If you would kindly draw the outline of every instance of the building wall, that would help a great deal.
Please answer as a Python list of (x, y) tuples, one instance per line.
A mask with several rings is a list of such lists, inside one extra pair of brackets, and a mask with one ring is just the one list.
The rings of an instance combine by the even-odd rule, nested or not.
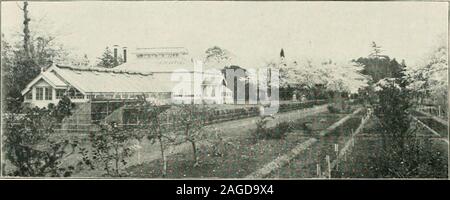
[[(24, 99), (24, 103), (32, 107), (40, 107), (38, 108), (48, 107), (48, 104), (52, 103), (55, 105), (57, 105), (60, 99), (56, 99), (56, 89), (54, 88), (48, 83), (44, 80), (40, 79), (42, 80), (38, 81), (35, 85), (33, 85), (30, 91), (32, 95), (32, 99), (28, 99), (26, 98)], [(47, 91), (44, 90), (43, 96), (44, 96), (42, 100), (38, 100), (36, 97), (36, 92), (37, 88), (47, 88), (51, 89), (52, 93), (51, 99), (46, 101), (45, 96)], [(72, 102), (77, 103), (81, 103), (86, 102), (89, 100), (85, 99), (72, 99)]]

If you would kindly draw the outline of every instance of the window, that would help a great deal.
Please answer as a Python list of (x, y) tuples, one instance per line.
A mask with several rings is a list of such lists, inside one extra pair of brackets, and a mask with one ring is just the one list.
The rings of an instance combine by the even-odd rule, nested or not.
[(44, 88), (45, 90), (45, 100), (52, 100), (52, 97), (53, 93), (52, 88), (48, 87)]
[(211, 97), (215, 97), (215, 88), (212, 88)]
[(36, 91), (36, 100), (43, 100), (44, 90), (44, 88), (37, 87), (36, 89), (35, 87)]
[(62, 99), (62, 98), (65, 94), (66, 90), (65, 92), (65, 89), (56, 89), (56, 99)]

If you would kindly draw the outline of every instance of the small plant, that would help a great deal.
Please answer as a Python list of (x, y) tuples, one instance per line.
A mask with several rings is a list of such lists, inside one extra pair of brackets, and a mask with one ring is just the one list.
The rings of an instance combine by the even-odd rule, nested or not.
[(203, 129), (207, 124), (208, 121), (206, 117), (206, 114), (212, 111), (206, 107), (202, 105), (186, 104), (176, 105), (171, 115), (175, 116), (175, 124), (181, 128), (173, 132), (182, 142), (190, 142), (192, 149), (192, 153), (194, 163), (193, 166), (196, 167), (199, 165), (198, 151), (198, 143), (202, 141), (206, 140), (211, 136), (208, 132)]
[(126, 175), (126, 174), (123, 170), (127, 164), (126, 159), (132, 156), (135, 150), (134, 147), (135, 143), (133, 142), (142, 138), (139, 134), (133, 131), (129, 131), (119, 128), (115, 122), (110, 123), (112, 124), (102, 126), (100, 131), (90, 133), (90, 139), (91, 145), (89, 150), (85, 148), (80, 148), (80, 152), (82, 156), (82, 164), (88, 165), (92, 169), (104, 169), (106, 176), (119, 177)]
[(291, 122), (282, 122), (278, 123), (272, 128), (268, 128), (267, 125), (268, 121), (267, 117), (263, 117), (256, 123), (257, 127), (257, 128), (254, 132), (253, 131), (251, 136), (252, 142), (256, 143), (258, 140), (263, 139), (283, 139), (286, 137), (287, 133), (293, 130), (294, 128)]
[(309, 134), (313, 133), (313, 129), (312, 124), (311, 122), (304, 122), (303, 124), (302, 122), (302, 127), (303, 131), (307, 134)]
[(257, 141), (264, 138), (264, 136), (268, 130), (267, 125), (268, 122), (268, 118), (263, 116), (256, 122), (256, 125), (257, 127), (255, 131), (251, 132), (251, 139), (252, 143), (257, 143)]
[(342, 112), (342, 110), (334, 105), (335, 104), (330, 104), (332, 105), (328, 105), (327, 108), (329, 112), (330, 113), (334, 114), (338, 114)]

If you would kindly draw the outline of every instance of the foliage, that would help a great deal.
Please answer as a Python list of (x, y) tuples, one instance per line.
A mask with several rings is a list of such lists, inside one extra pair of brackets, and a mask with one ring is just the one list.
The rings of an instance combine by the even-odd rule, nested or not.
[(363, 66), (363, 70), (360, 72), (363, 74), (371, 77), (372, 81), (375, 83), (379, 81), (384, 78), (390, 78), (402, 76), (401, 75), (405, 67), (405, 62), (398, 63), (395, 58), (393, 59), (386, 55), (382, 55), (379, 53), (383, 50), (374, 41), (371, 45), (373, 50), (371, 54), (367, 57), (361, 57), (353, 61)]
[(332, 114), (339, 113), (342, 111), (335, 106), (333, 105), (328, 105), (327, 108), (329, 112), (330, 113), (334, 113)]
[[(71, 102), (70, 98), (66, 96), (63, 96), (61, 100), (58, 103), (54, 110), (53, 114), (56, 118), (59, 124), (60, 123), (61, 123), (64, 118), (68, 116), (72, 115), (72, 111), (75, 107), (75, 104)], [(49, 107), (50, 109), (50, 106)]]
[(203, 129), (208, 123), (208, 119), (206, 115), (210, 112), (209, 108), (203, 105), (185, 104), (179, 105), (174, 105), (174, 109), (171, 110), (171, 116), (176, 115), (174, 118), (174, 125), (179, 127), (179, 130), (175, 130), (174, 132), (182, 142), (189, 142), (192, 146), (194, 166), (198, 166), (199, 162), (197, 153), (198, 143), (207, 139), (210, 137), (210, 133), (209, 133)]
[[(407, 67), (407, 76), (409, 84), (408, 87), (409, 89), (413, 90), (413, 96), (415, 101), (420, 104), (425, 104), (430, 103), (439, 105), (446, 111), (448, 108), (448, 68), (447, 45), (446, 40), (442, 39), (438, 43), (430, 52), (424, 59), (423, 62), (414, 67)], [(431, 100), (431, 102), (427, 102), (427, 100)]]
[(5, 117), (4, 147), (6, 158), (15, 166), (14, 171), (9, 175), (20, 176), (70, 176), (74, 169), (74, 166), (61, 167), (62, 162), (65, 157), (72, 154), (65, 151), (70, 145), (74, 151), (77, 145), (76, 141), (72, 142), (68, 140), (62, 140), (52, 137), (55, 133), (57, 121), (53, 114), (55, 110), (47, 109), (31, 108), (33, 109), (25, 109), (24, 114), (10, 114)]
[(221, 63), (225, 61), (228, 61), (230, 58), (231, 57), (230, 52), (225, 49), (221, 49), (223, 48), (216, 46), (212, 46), (214, 47), (209, 48), (205, 51), (206, 57), (206, 62), (212, 62)]
[(89, 136), (90, 144), (90, 148), (80, 148), (80, 152), (82, 156), (82, 163), (88, 166), (92, 169), (103, 169), (106, 176), (119, 177), (126, 175), (123, 169), (128, 165), (126, 159), (132, 156), (135, 151), (135, 142), (143, 138), (140, 134), (128, 129), (119, 127), (114, 121), (112, 123), (102, 126), (98, 132), (91, 132)]
[(162, 164), (162, 173), (163, 177), (167, 175), (167, 161), (165, 151), (168, 146), (173, 142), (174, 142), (174, 138), (170, 136), (170, 132), (167, 128), (167, 126), (164, 126), (162, 117), (164, 117), (163, 113), (168, 107), (159, 106), (146, 101), (144, 96), (139, 96), (140, 103), (137, 107), (139, 108), (137, 112), (140, 113), (139, 120), (140, 118), (139, 124), (135, 130), (135, 131), (142, 132), (152, 144), (158, 142), (160, 149), (161, 157), (163, 161)]
[(404, 178), (409, 177), (422, 177), (426, 171), (433, 171), (432, 166), (436, 167), (436, 163), (439, 159), (437, 155), (432, 151), (429, 138), (420, 138), (416, 135), (417, 131), (417, 125), (412, 123), (409, 111), (412, 104), (410, 101), (411, 97), (411, 92), (407, 87), (407, 81), (403, 76), (396, 78), (386, 78), (379, 81), (376, 85), (376, 91), (378, 98), (378, 102), (375, 106), (375, 113), (379, 121), (382, 138), (383, 151), (377, 162), (377, 167), (382, 172), (384, 176)]
[(49, 33), (47, 29), (42, 29), (41, 21), (34, 21), (29, 16), (29, 9), (26, 1), (25, 0), (22, 10), (24, 14), (24, 25), (23, 34), (16, 35), (12, 36), (20, 38), (8, 38), (11, 41), (18, 41), (13, 43), (8, 42), (7, 38), (2, 34), (1, 49), (2, 78), (4, 86), (2, 92), (5, 103), (5, 111), (15, 113), (21, 112), (21, 104), (23, 101), (21, 90), (25, 88), (28, 83), (40, 73), (41, 68), (47, 68), (53, 63), (67, 62), (68, 61), (76, 62), (72, 55), (70, 55), (60, 43), (56, 42), (57, 34)]
[(270, 128), (267, 127), (268, 122), (270, 117), (261, 117), (256, 123), (257, 128), (256, 129), (256, 130), (251, 133), (251, 139), (253, 143), (255, 143), (259, 140), (264, 139), (268, 140), (273, 139), (283, 139), (286, 137), (287, 133), (293, 130), (294, 128), (291, 122), (283, 122), (277, 123), (274, 127)]
[(419, 138), (412, 136), (412, 133), (418, 131), (415, 129), (411, 131), (411, 137), (407, 138), (407, 145), (402, 147), (393, 145), (386, 149), (382, 149), (381, 156), (377, 162), (378, 166), (377, 167), (383, 177), (408, 178), (424, 178), (435, 177), (440, 173), (447, 170), (445, 163), (442, 158), (442, 155), (439, 155), (439, 152), (432, 149), (432, 140), (428, 137)]
[(329, 60), (322, 62), (318, 62), (308, 59), (302, 62), (298, 61), (286, 62), (282, 64), (276, 64), (274, 61), (267, 64), (269, 67), (278, 69), (280, 78), (280, 99), (291, 100), (294, 93), (298, 97), (305, 96), (309, 99), (313, 99), (333, 97), (332, 93), (347, 93), (356, 92), (358, 88), (365, 86), (367, 81), (365, 76), (361, 76), (362, 66), (356, 62), (340, 63)]
[(115, 67), (123, 63), (123, 60), (119, 55), (116, 60), (116, 58), (114, 58), (113, 52), (108, 48), (110, 47), (106, 47), (101, 57), (97, 58), (99, 59), (99, 62), (97, 64), (98, 67), (111, 68)]

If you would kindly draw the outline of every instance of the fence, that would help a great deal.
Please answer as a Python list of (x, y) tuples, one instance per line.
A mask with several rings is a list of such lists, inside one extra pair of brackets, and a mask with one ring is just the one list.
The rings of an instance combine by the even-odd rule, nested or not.
[[(236, 120), (258, 116), (259, 114), (259, 107), (254, 106), (252, 107), (246, 107), (222, 109), (215, 109), (211, 110), (207, 113), (199, 113), (195, 115), (200, 118), (208, 125), (228, 121)], [(58, 125), (59, 128), (55, 129), (55, 132), (62, 136), (66, 135), (68, 137), (85, 137), (88, 132), (96, 132), (100, 130), (101, 120), (97, 119), (90, 122), (79, 120), (80, 116), (86, 115), (86, 113), (77, 113), (78, 116), (71, 116), (72, 120), (66, 120), (65, 123)], [(119, 107), (115, 111), (122, 109), (121, 111), (123, 116), (117, 118), (122, 120), (117, 122), (120, 127), (131, 128), (135, 128), (141, 125), (139, 117), (139, 109), (131, 106)], [(279, 108), (279, 112), (288, 112), (294, 110), (309, 108), (318, 105), (326, 104), (327, 100), (315, 100), (317, 101), (298, 102), (282, 103)], [(177, 127), (176, 120), (174, 115), (160, 115), (161, 127), (165, 130), (173, 130)], [(102, 109), (91, 110), (91, 116), (98, 115), (97, 111)], [(107, 109), (109, 114), (106, 118), (115, 112), (111, 109)], [(102, 111), (100, 111), (102, 115), (106, 114)], [(110, 106), (107, 108), (111, 108), (115, 106)]]

